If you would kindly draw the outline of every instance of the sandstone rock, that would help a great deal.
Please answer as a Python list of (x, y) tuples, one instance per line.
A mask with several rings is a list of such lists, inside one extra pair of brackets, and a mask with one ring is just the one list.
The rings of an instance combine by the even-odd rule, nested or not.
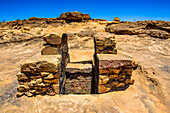
[(114, 24), (119, 24), (119, 21), (110, 21), (112, 22), (107, 22), (106, 25), (107, 26)]
[(54, 90), (55, 94), (59, 94), (59, 84), (53, 84), (52, 87)]
[(47, 86), (43, 83), (39, 83), (39, 84), (36, 85), (38, 86)]
[(118, 34), (122, 34), (135, 35), (141, 34), (142, 29), (146, 28), (145, 27), (145, 25), (141, 25), (140, 23), (124, 23), (116, 25), (111, 25), (106, 27), (105, 30), (107, 32)]
[[(126, 85), (131, 85), (133, 82), (133, 80), (131, 80), (132, 70), (132, 60), (128, 58), (123, 57), (119, 55), (109, 54), (97, 54), (97, 61), (95, 65), (95, 66), (99, 68), (95, 68), (95, 72), (96, 78), (99, 78), (98, 87), (98, 93), (104, 93), (109, 91), (122, 90), (124, 88), (126, 88)], [(97, 77), (97, 74), (99, 74), (99, 77)], [(95, 56), (94, 58), (96, 58)]]
[(90, 64), (82, 64), (78, 63), (80, 64), (76, 63), (68, 63), (67, 67), (66, 68), (66, 72), (71, 73), (91, 73), (92, 71), (92, 65)]
[(47, 36), (43, 37), (44, 41), (49, 44), (57, 45), (62, 43), (62, 40), (60, 36), (55, 34), (50, 34)]
[(130, 84), (133, 85), (134, 84), (134, 80), (127, 79), (126, 82), (126, 84)]
[(36, 80), (36, 84), (38, 84), (42, 83), (43, 79), (42, 81), (42, 78), (40, 78)]
[(42, 77), (39, 75), (33, 75), (29, 77), (32, 79), (38, 79)]
[(25, 95), (29, 97), (32, 97), (34, 95), (32, 93), (28, 92), (26, 92)]
[(26, 91), (25, 90), (25, 88), (23, 87), (19, 87), (16, 89), (20, 92)]
[(59, 79), (59, 73), (55, 73), (53, 74), (54, 78)]
[(117, 17), (115, 17), (113, 21), (121, 22), (119, 21), (121, 20)]
[(30, 27), (25, 27), (27, 26), (23, 27), (23, 30), (30, 31)]
[(55, 94), (55, 92), (53, 88), (50, 87), (48, 88), (46, 93), (51, 96), (54, 96)]
[(100, 32), (95, 35), (94, 36), (94, 41), (95, 53), (104, 54), (117, 54), (116, 46), (115, 39), (115, 35), (110, 33), (102, 32)]
[(109, 77), (106, 75), (99, 75), (99, 84), (105, 84), (109, 81)]
[(53, 74), (50, 74), (46, 77), (42, 77), (45, 79), (54, 79), (54, 78)]
[(91, 18), (89, 14), (82, 14), (83, 20), (90, 20)]
[(28, 77), (23, 73), (19, 72), (17, 75), (18, 80), (28, 80)]
[(62, 50), (59, 48), (48, 46), (44, 46), (42, 50), (41, 49), (41, 54), (44, 55), (56, 55), (61, 54)]
[(16, 89), (19, 91), (25, 91), (26, 89), (26, 91), (30, 89), (30, 87), (26, 84), (24, 85), (18, 85), (20, 86)]
[(116, 88), (125, 87), (125, 83), (118, 83), (120, 84), (116, 85)]
[(94, 21), (108, 21), (105, 19), (91, 19)]
[(31, 72), (33, 73), (37, 71), (38, 72), (58, 72), (58, 67), (61, 61), (61, 55), (49, 55), (45, 56), (47, 55), (41, 55), (43, 56), (34, 57), (29, 60), (25, 63), (22, 64), (21, 68), (21, 72)]
[(35, 94), (36, 92), (36, 90), (29, 90), (30, 93)]
[(87, 14), (83, 14), (80, 12), (65, 12), (67, 13), (63, 13), (60, 15), (60, 19), (62, 19), (68, 21), (76, 21), (89, 20), (90, 18), (91, 17)]
[(50, 84), (54, 83), (55, 84), (59, 84), (59, 79), (46, 80), (46, 79), (43, 81)]
[(16, 95), (18, 97), (20, 97), (24, 95), (26, 93), (24, 92), (17, 92)]
[(92, 89), (91, 90), (92, 74), (92, 64), (84, 64), (78, 63), (72, 64), (74, 63), (69, 63), (66, 67), (66, 75), (65, 92), (67, 94), (90, 94)]
[(170, 38), (170, 34), (168, 32), (161, 30), (147, 30), (143, 32), (153, 37), (164, 39), (166, 39)]
[(104, 85), (99, 85), (98, 90), (99, 95), (101, 93), (105, 93), (111, 90), (111, 88), (108, 88)]
[(94, 31), (82, 31), (77, 34), (79, 37), (83, 37), (88, 36), (90, 37), (96, 34), (96, 32)]
[(45, 72), (41, 72), (41, 76), (43, 77), (49, 75), (51, 73)]
[(118, 68), (124, 66), (131, 65), (132, 63), (131, 59), (122, 57), (122, 56), (111, 54), (99, 54), (97, 55), (100, 60), (99, 68), (103, 69), (104, 67), (104, 69), (109, 68), (107, 69), (112, 68)]

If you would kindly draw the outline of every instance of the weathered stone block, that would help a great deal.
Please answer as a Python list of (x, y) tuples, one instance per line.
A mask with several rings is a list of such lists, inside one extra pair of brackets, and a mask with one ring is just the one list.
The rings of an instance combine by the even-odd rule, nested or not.
[(42, 50), (41, 49), (41, 54), (44, 55), (53, 55), (62, 54), (62, 50), (60, 48), (52, 47), (48, 45), (49, 46), (44, 46)]
[(104, 54), (117, 54), (116, 46), (115, 39), (115, 35), (113, 34), (108, 33), (104, 32), (100, 32), (95, 35), (94, 36), (94, 41), (95, 53)]
[(95, 74), (98, 74), (99, 77), (95, 77), (98, 78), (98, 93), (105, 93), (109, 91), (119, 90), (119, 87), (121, 91), (129, 85), (133, 84), (133, 82), (135, 81), (131, 80), (132, 70), (132, 60), (128, 58), (122, 57), (118, 55), (110, 54), (97, 54), (96, 58), (95, 56), (97, 62), (96, 66), (99, 67), (95, 69)]
[(58, 68), (60, 67), (61, 61), (61, 55), (41, 55), (43, 56), (34, 57), (27, 61), (21, 65), (21, 72), (25, 73), (29, 73), (42, 72), (58, 72)]
[(54, 34), (50, 34), (50, 35), (43, 37), (44, 41), (49, 44), (55, 44), (56, 45), (61, 44), (61, 37), (58, 35)]
[(92, 64), (78, 64), (80, 63), (73, 64), (69, 63), (66, 68), (66, 77), (65, 92), (67, 94), (71, 94), (69, 93), (76, 94), (89, 94), (91, 93), (91, 89), (92, 75)]

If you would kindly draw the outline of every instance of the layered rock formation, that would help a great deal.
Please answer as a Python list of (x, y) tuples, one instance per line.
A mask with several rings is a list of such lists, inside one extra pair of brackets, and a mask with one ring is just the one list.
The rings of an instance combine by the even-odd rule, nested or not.
[(169, 22), (161, 21), (139, 21), (135, 22), (121, 23), (117, 25), (116, 26), (114, 22), (111, 22), (106, 25), (105, 31), (108, 32), (118, 34), (124, 34), (133, 35), (146, 34), (156, 38), (167, 39), (170, 37), (170, 24)]
[(79, 21), (86, 20), (90, 20), (91, 19), (89, 15), (87, 14), (83, 14), (80, 12), (65, 12), (67, 13), (62, 13), (59, 18), (63, 20), (65, 20), (69, 22), (74, 21)]
[(38, 95), (36, 94), (41, 94), (45, 93), (52, 96), (61, 92), (59, 89), (59, 86), (60, 82), (59, 77), (62, 76), (61, 63), (61, 59), (62, 61), (61, 55), (48, 55), (48, 57), (44, 55), (43, 56), (35, 57), (31, 58), (30, 60), (25, 63), (24, 62), (21, 66), (21, 72), (18, 73), (17, 76), (18, 83), (19, 85), (17, 89), (18, 90), (17, 97), (24, 95), (29, 96), (27, 97)]
[(98, 85), (98, 93), (104, 93), (110, 91), (117, 91), (124, 90), (131, 84), (133, 84), (134, 80), (131, 80), (132, 72), (132, 60), (130, 59), (124, 58), (120, 56), (116, 55), (108, 54), (99, 54), (97, 55), (98, 63), (99, 78)]
[(94, 44), (95, 49), (95, 53), (104, 54), (117, 54), (116, 46), (115, 39), (115, 35), (113, 34), (108, 33), (104, 32), (100, 32), (95, 35), (94, 36), (94, 42), (95, 46)]
[(121, 20), (117, 17), (115, 17), (113, 21), (121, 22), (119, 21)]

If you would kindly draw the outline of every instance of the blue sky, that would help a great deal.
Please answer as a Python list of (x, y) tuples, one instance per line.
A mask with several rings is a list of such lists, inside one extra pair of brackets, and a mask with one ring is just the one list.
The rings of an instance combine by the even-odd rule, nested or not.
[(4, 20), (9, 21), (15, 20), (18, 19), (27, 19), (30, 17), (41, 17), (50, 18), (59, 17), (61, 13), (73, 11), (78, 11), (80, 12), (89, 14), (92, 18), (99, 18), (106, 19), (110, 21), (114, 19), (114, 17), (118, 17), (123, 21), (133, 21), (134, 19), (139, 20), (161, 20), (170, 21), (170, 0), (139, 0), (141, 1), (135, 0), (84, 0), (0, 0), (0, 21)]

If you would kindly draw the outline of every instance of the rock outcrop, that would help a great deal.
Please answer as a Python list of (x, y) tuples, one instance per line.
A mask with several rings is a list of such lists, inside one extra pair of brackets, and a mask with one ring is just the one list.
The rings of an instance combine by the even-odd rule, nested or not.
[(115, 17), (113, 21), (121, 22), (119, 21), (121, 20), (117, 17)]
[(59, 18), (62, 20), (66, 20), (67, 22), (76, 21), (89, 20), (91, 19), (89, 15), (87, 14), (83, 14), (80, 12), (65, 12), (67, 13), (62, 13)]

